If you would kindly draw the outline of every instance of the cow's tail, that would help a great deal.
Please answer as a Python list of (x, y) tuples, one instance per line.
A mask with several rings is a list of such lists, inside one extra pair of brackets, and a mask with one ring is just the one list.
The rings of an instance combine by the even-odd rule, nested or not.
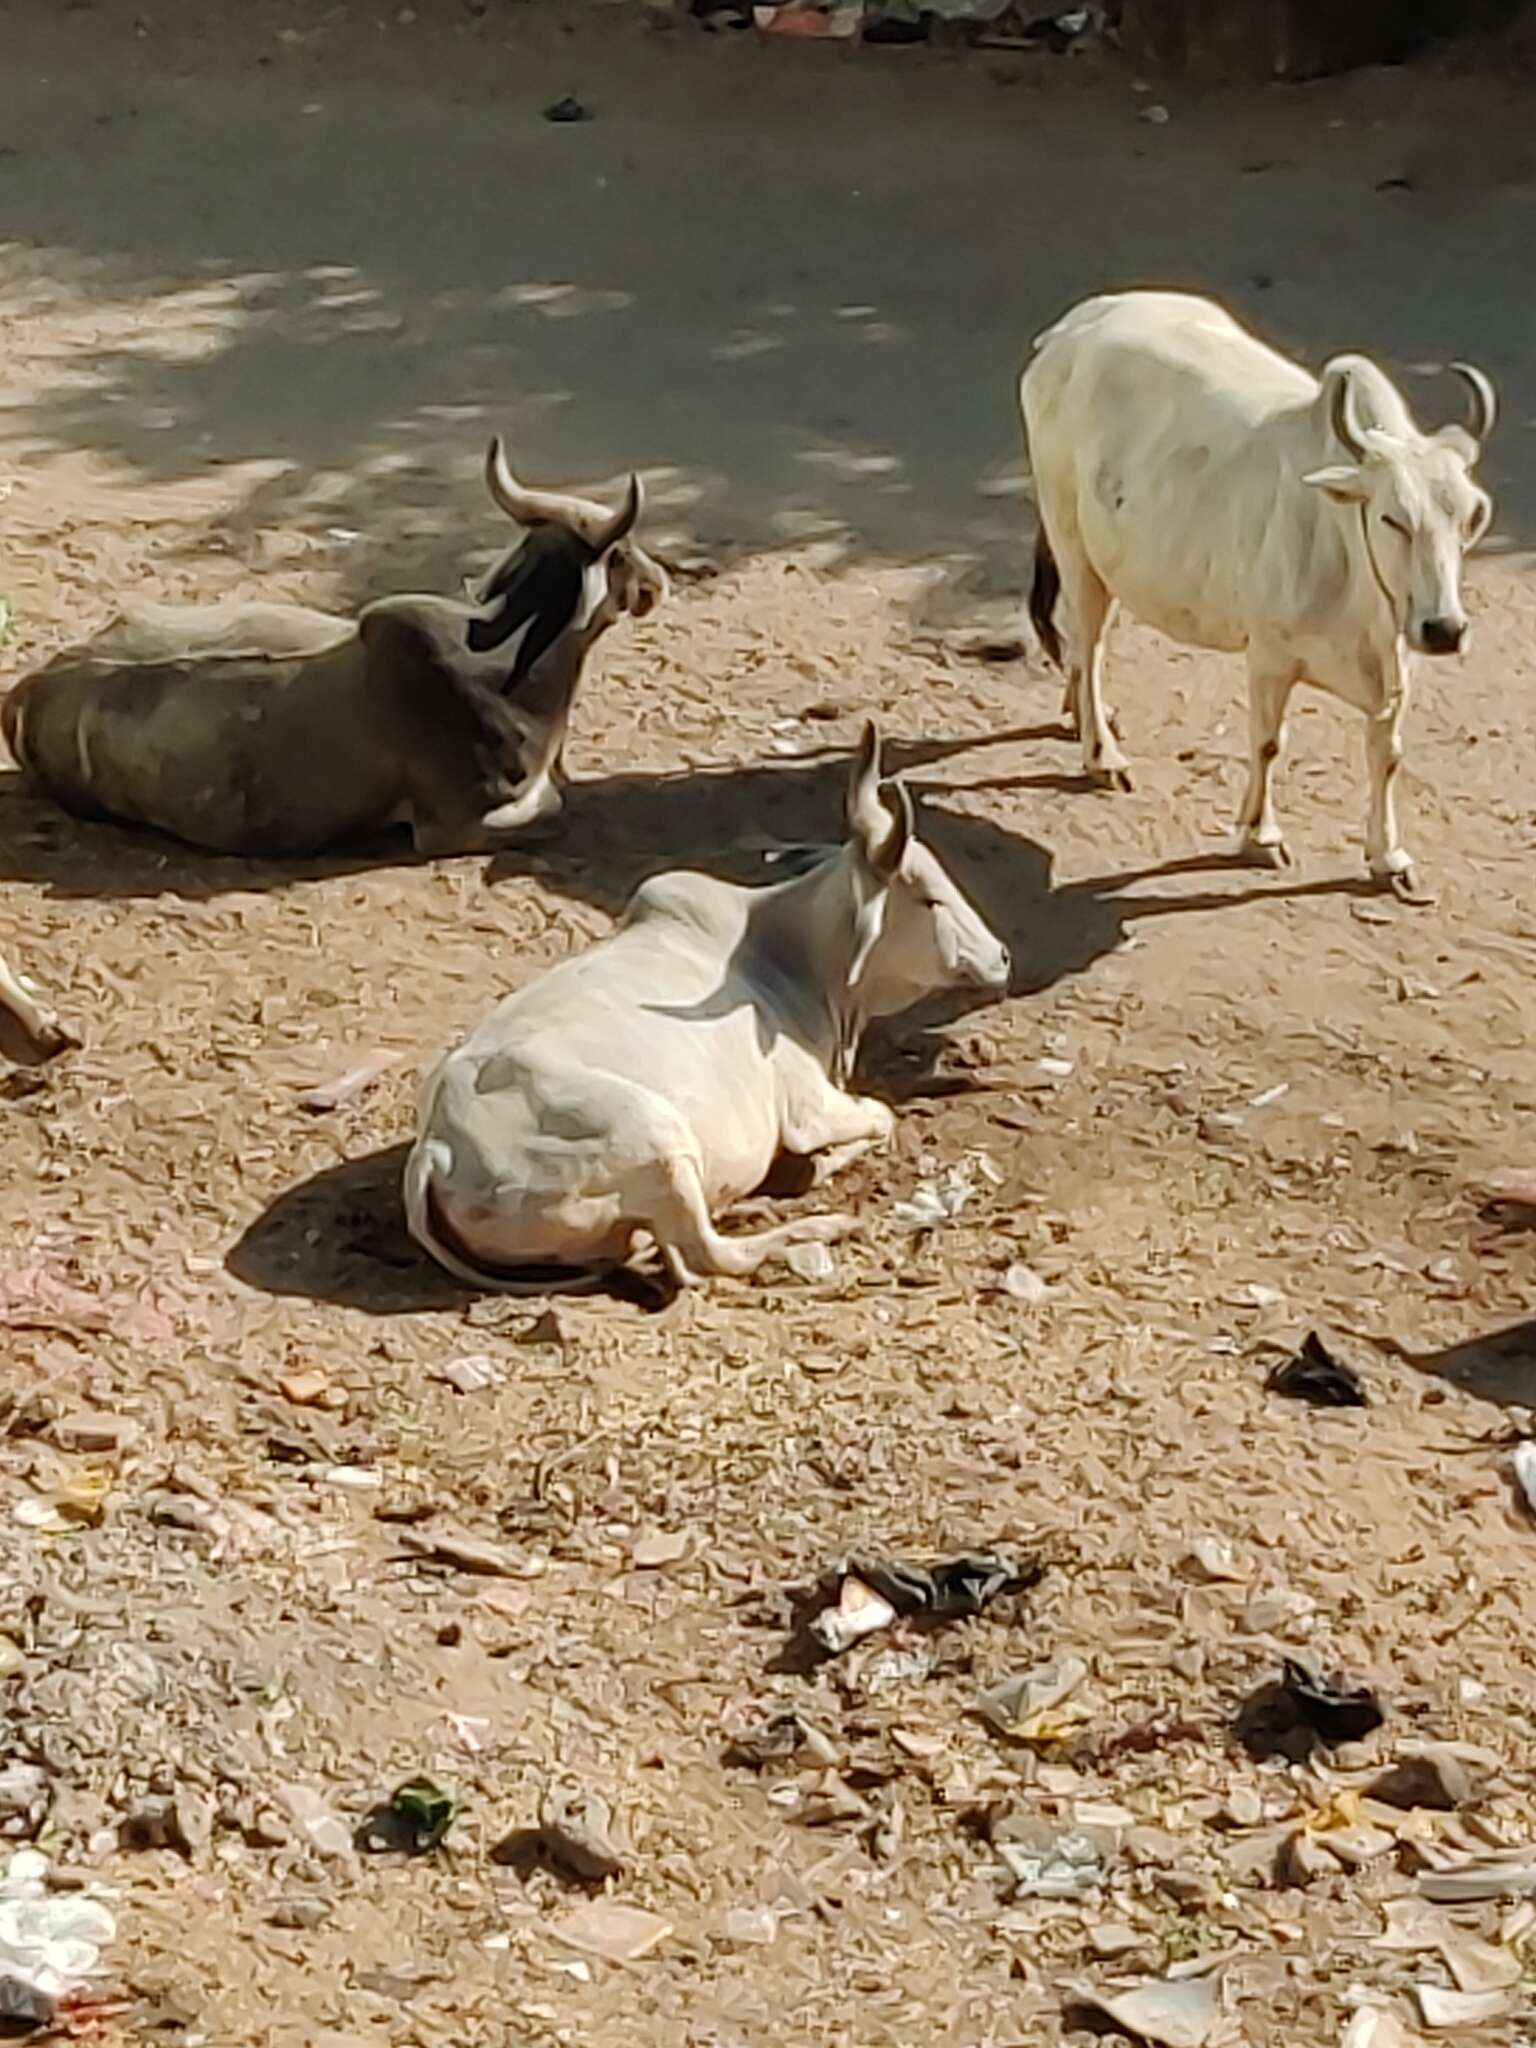
[(0, 730), (17, 766), (25, 772), (31, 767), (26, 753), (27, 695), (25, 685), (17, 685), (6, 696), (0, 708)]
[(475, 1290), (517, 1295), (590, 1293), (609, 1285), (613, 1269), (538, 1264), (505, 1267), (480, 1261), (463, 1245), (442, 1213), (436, 1186), (439, 1174), (451, 1168), (452, 1155), (442, 1139), (422, 1138), (413, 1146), (404, 1171), (403, 1196), (408, 1226), (413, 1237), (452, 1276)]
[(1041, 523), (1036, 536), (1033, 572), (1028, 604), (1030, 619), (1041, 648), (1051, 663), (1059, 669), (1064, 665), (1061, 639), (1054, 621), (1054, 614), (1061, 590), (1061, 580), (1058, 566), (1045, 529)]

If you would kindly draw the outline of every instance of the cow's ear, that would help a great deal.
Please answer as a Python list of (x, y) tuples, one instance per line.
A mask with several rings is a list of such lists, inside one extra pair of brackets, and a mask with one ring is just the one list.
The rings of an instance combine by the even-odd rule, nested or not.
[(1315, 470), (1304, 475), (1301, 480), (1305, 485), (1323, 491), (1337, 503), (1360, 503), (1370, 496), (1370, 486), (1361, 469), (1346, 465), (1332, 465)]

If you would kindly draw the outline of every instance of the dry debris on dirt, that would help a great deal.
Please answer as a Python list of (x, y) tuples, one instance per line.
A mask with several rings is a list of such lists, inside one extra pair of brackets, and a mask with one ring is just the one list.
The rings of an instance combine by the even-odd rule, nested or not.
[[(1084, 790), (1052, 680), (1025, 660), (976, 661), (947, 633), (926, 573), (797, 541), (685, 579), (662, 614), (610, 637), (577, 713), (572, 801), (558, 831), (496, 861), (369, 858), (266, 869), (66, 820), (10, 783), (0, 794), (6, 951), (54, 995), (83, 1048), (0, 1081), (0, 1312), (9, 1362), (0, 1404), (0, 1835), (23, 1859), (0, 1903), (0, 1987), (14, 1906), (94, 1905), (104, 1971), (67, 2023), (90, 2039), (351, 2048), (367, 2043), (1021, 2044), (1109, 2029), (1175, 2048), (1514, 2041), (1530, 2023), (1536, 1924), (1530, 1409), (1536, 1397), (1530, 1016), (1533, 597), (1518, 565), (1477, 570), (1478, 647), (1414, 712), (1405, 808), (1434, 904), (1383, 902), (1357, 882), (1363, 787), (1351, 723), (1316, 703), (1299, 708), (1284, 801), (1299, 872), (1256, 876), (1223, 860), (1245, 738), (1233, 667), (1121, 630), (1113, 666), (1134, 795)], [(532, 1305), (465, 1298), (405, 1238), (396, 1191), (419, 1070), (508, 987), (601, 932), (640, 876), (668, 864), (767, 877), (772, 852), (835, 832), (846, 748), (875, 713), (935, 841), (1013, 951), (1019, 984), (1003, 1006), (887, 1032), (869, 1050), (870, 1083), (899, 1105), (897, 1143), (837, 1192), (865, 1229), (817, 1266), (654, 1303), (601, 1298)], [(13, 673), (104, 618), (117, 596), (342, 595), (357, 584), (356, 535), (324, 499), (243, 517), (244, 474), (156, 485), (42, 457), (18, 470), (5, 508)], [(48, 285), (46, 251), (8, 252), (2, 302), (17, 406), (102, 342), (118, 314)], [(1359, 1381), (1360, 1404), (1288, 1397), (1295, 1360)], [(156, 302), (162, 347), (202, 347), (205, 301)]]

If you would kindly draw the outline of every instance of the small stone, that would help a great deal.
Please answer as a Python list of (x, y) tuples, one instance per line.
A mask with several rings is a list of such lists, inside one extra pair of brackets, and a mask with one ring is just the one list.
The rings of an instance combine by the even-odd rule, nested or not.
[(1340, 1864), (1327, 1848), (1302, 1829), (1287, 1838), (1282, 1846), (1278, 1860), (1277, 1874), (1282, 1884), (1304, 1888), (1318, 1879), (1340, 1874)]
[(690, 1543), (689, 1535), (682, 1531), (646, 1530), (637, 1537), (631, 1554), (633, 1564), (639, 1570), (655, 1570), (680, 1561), (688, 1554)]
[(278, 1901), (268, 1916), (270, 1924), (275, 1927), (293, 1930), (311, 1930), (323, 1925), (330, 1916), (331, 1908), (329, 1902), (315, 1898), (292, 1898)]
[(784, 1262), (799, 1279), (808, 1284), (814, 1284), (829, 1281), (836, 1275), (836, 1264), (832, 1254), (825, 1244), (812, 1241), (791, 1245), (783, 1251)]
[(779, 1918), (772, 1907), (763, 1906), (754, 1908), (737, 1908), (727, 1911), (723, 1918), (722, 1929), (725, 1939), (742, 1946), (766, 1946), (773, 1943), (778, 1932)]
[(1400, 1810), (1426, 1809), (1449, 1812), (1465, 1806), (1473, 1796), (1472, 1774), (1461, 1760), (1438, 1747), (1428, 1748), (1399, 1760), (1370, 1786), (1368, 1796)]
[(134, 1441), (138, 1433), (138, 1425), (130, 1418), (99, 1411), (82, 1410), (69, 1413), (53, 1421), (49, 1434), (61, 1450), (88, 1455), (109, 1454), (124, 1449)]
[(1128, 1923), (1107, 1923), (1088, 1929), (1088, 1942), (1095, 1955), (1104, 1960), (1111, 1960), (1129, 1953), (1142, 1946), (1144, 1937)]
[(1260, 1795), (1248, 1786), (1233, 1787), (1222, 1810), (1229, 1825), (1239, 1828), (1250, 1828), (1259, 1825), (1263, 1817), (1263, 1803)]
[(539, 1836), (546, 1856), (570, 1874), (585, 1883), (599, 1883), (622, 1875), (626, 1858), (612, 1838), (612, 1815), (606, 1803), (594, 1795), (583, 1796), (562, 1792), (548, 1794), (540, 1807)]
[(330, 1384), (325, 1374), (317, 1369), (310, 1369), (279, 1376), (278, 1385), (285, 1399), (293, 1405), (303, 1407), (321, 1405), (330, 1391)]
[(270, 1807), (263, 1807), (257, 1811), (244, 1831), (247, 1842), (255, 1848), (282, 1848), (292, 1839), (292, 1832), (286, 1821)]
[(51, 1802), (51, 1786), (48, 1776), (40, 1767), (23, 1760), (14, 1760), (0, 1769), (0, 1834), (12, 1839), (30, 1838), (36, 1834)]
[(1183, 1868), (1157, 1871), (1153, 1880), (1155, 1888), (1183, 1908), (1205, 1908), (1215, 1904), (1218, 1888), (1215, 1880), (1210, 1874)]
[(1127, 1859), (1135, 1866), (1171, 1867), (1177, 1862), (1182, 1846), (1176, 1837), (1167, 1831), (1150, 1826), (1136, 1826), (1127, 1830), (1123, 1838), (1123, 1847)]

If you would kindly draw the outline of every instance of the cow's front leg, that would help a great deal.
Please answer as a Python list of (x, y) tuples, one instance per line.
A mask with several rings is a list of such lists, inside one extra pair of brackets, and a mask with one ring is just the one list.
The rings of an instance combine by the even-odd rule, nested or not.
[(1376, 711), (1367, 714), (1366, 749), (1370, 789), (1365, 852), (1372, 877), (1407, 898), (1418, 894), (1412, 859), (1400, 839), (1396, 814), (1395, 787), (1403, 756), (1402, 730), (1407, 708), (1407, 691), (1392, 694)]
[(1292, 663), (1273, 663), (1251, 655), (1249, 667), (1250, 756), (1248, 785), (1239, 813), (1240, 852), (1244, 858), (1269, 867), (1290, 866), (1291, 856), (1276, 818), (1274, 802), (1275, 771), (1284, 746), (1286, 709), (1298, 676)]
[(895, 1128), (895, 1116), (887, 1105), (873, 1098), (853, 1096), (835, 1087), (817, 1069), (796, 1076), (786, 1095), (781, 1118), (780, 1142), (783, 1152), (813, 1160), (813, 1185), (821, 1185), (865, 1154), (889, 1143)]

